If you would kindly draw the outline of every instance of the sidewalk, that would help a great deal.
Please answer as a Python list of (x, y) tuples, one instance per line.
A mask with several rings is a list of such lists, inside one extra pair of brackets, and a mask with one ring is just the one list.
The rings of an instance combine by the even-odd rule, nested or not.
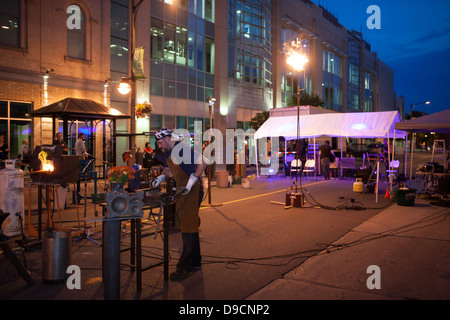
[[(315, 256), (308, 259), (302, 265), (248, 297), (249, 300), (300, 300), (304, 299), (321, 300), (348, 300), (361, 299), (366, 300), (405, 299), (446, 300), (450, 298), (450, 208), (430, 205), (430, 200), (416, 199), (414, 207), (402, 207), (395, 204), (353, 229), (326, 249)], [(380, 288), (368, 289), (367, 282), (374, 283), (374, 271), (367, 268), (372, 265), (379, 266)]]

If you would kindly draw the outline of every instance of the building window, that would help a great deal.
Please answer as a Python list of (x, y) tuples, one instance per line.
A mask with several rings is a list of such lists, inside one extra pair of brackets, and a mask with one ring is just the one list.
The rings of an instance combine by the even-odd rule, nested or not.
[(373, 76), (369, 73), (365, 73), (364, 78), (364, 97), (364, 112), (372, 112), (373, 110), (373, 95), (374, 97), (373, 90)]
[(28, 116), (32, 108), (32, 104), (27, 102), (20, 102), (0, 100), (0, 135), (5, 135), (5, 141), (9, 147), (8, 159), (15, 159), (18, 157), (20, 148), (24, 139), (29, 140), (29, 147), (32, 148), (31, 132), (32, 124), (31, 120)]
[(71, 28), (67, 27), (67, 56), (73, 58), (85, 60), (86, 58), (86, 19), (85, 15), (83, 11), (79, 6), (75, 5), (71, 5), (72, 10), (68, 9), (67, 12), (67, 21), (73, 21), (73, 24)]
[(20, 17), (20, 7), (21, 0), (14, 0), (10, 1), (4, 1), (0, 7), (0, 44), (6, 46), (20, 48), (20, 26), (21, 22)]
[(271, 21), (272, 1), (266, 0), (243, 1), (229, 0), (228, 5), (229, 17), (228, 15), (229, 35), (228, 51), (229, 57), (228, 72), (229, 76), (241, 80), (261, 86), (271, 88), (271, 68), (272, 62), (271, 27)]
[(333, 53), (325, 50), (323, 52), (323, 84), (322, 82), (323, 90), (323, 99), (325, 103), (325, 108), (338, 111), (342, 111), (342, 68), (341, 69), (342, 62), (341, 58)]
[(175, 27), (173, 24), (169, 23), (165, 23), (164, 28), (164, 60), (168, 62), (175, 63)]
[(187, 63), (187, 30), (185, 27), (177, 26), (176, 29), (177, 36), (176, 61), (177, 64), (185, 66)]

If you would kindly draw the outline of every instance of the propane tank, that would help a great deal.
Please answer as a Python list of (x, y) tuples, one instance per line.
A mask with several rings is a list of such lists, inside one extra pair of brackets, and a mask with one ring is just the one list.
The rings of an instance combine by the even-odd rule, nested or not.
[(353, 191), (356, 192), (361, 192), (363, 191), (363, 187), (364, 185), (362, 181), (362, 178), (356, 178), (356, 180), (353, 184)]
[[(0, 170), (0, 209), (10, 214), (1, 226), (4, 234), (9, 237), (12, 236), (20, 235), (22, 231), (21, 221), (23, 221), (24, 209), (24, 175), (22, 170), (15, 168), (14, 164), (15, 160), (6, 160), (5, 169)], [(20, 215), (21, 219), (16, 215), (16, 213)]]

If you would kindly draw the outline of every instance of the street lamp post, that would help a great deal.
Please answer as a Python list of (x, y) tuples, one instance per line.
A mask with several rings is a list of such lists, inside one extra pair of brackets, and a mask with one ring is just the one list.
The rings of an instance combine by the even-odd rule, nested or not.
[(130, 51), (129, 49), (130, 55), (128, 63), (129, 77), (123, 78), (119, 85), (118, 90), (121, 94), (130, 94), (129, 99), (130, 126), (129, 131), (129, 147), (132, 154), (133, 154), (133, 149), (135, 145), (136, 121), (135, 117), (136, 97), (136, 79), (133, 72), (133, 65), (134, 53), (136, 45), (136, 39), (135, 35), (136, 27), (136, 19), (137, 13), (141, 5), (144, 0), (139, 0), (135, 6), (135, 0), (129, 0), (129, 8), (130, 14), (129, 18), (130, 24), (130, 39), (129, 43)]
[[(212, 204), (211, 199), (211, 191), (212, 171), (212, 164), (209, 164), (208, 173), (208, 205), (206, 206), (220, 206), (223, 204)], [(214, 109), (214, 104), (216, 100), (215, 98), (211, 96), (207, 98), (209, 106), (209, 124), (211, 132), (211, 136), (212, 135), (213, 123), (212, 117)]]
[[(303, 83), (304, 87), (300, 90), (300, 82), (298, 85), (297, 108), (297, 135), (296, 146), (298, 150), (300, 131), (300, 92), (306, 89), (306, 79), (305, 66), (308, 61), (307, 57), (303, 51), (303, 47), (300, 40), (298, 39), (295, 41), (293, 41), (289, 44), (285, 44), (286, 53), (287, 57), (286, 61), (288, 65), (292, 67), (295, 71), (299, 72), (303, 71)], [(298, 171), (296, 171), (296, 191), (298, 187)], [(295, 157), (299, 158), (299, 154), (297, 152)]]

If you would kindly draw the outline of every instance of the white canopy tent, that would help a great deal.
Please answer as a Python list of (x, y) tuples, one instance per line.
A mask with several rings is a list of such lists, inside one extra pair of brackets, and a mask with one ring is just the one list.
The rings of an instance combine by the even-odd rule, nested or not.
[[(330, 113), (306, 115), (294, 116), (271, 117), (257, 130), (254, 136), (255, 140), (267, 137), (283, 137), (287, 140), (310, 138), (315, 138), (323, 135), (333, 137), (374, 138), (379, 138), (383, 137), (390, 138), (403, 138), (407, 136), (406, 132), (395, 129), (395, 123), (402, 122), (398, 111), (385, 111), (387, 112)], [(297, 118), (299, 124), (297, 128)]]
[[(410, 170), (409, 177), (412, 177), (413, 158), (414, 150), (414, 133), (419, 132), (429, 132), (446, 133), (450, 133), (450, 109), (448, 109), (443, 111), (432, 114), (409, 120), (394, 124), (397, 130), (403, 130), (408, 131), (413, 133), (412, 135), (410, 153)], [(405, 153), (405, 164), (406, 162), (406, 151)], [(405, 176), (406, 174), (406, 165), (405, 167)]]
[[(394, 129), (395, 122), (402, 122), (398, 111), (388, 111), (384, 112), (347, 113), (331, 113), (304, 115), (299, 115), (299, 139), (319, 137), (323, 135), (333, 137), (373, 138), (388, 137), (405, 138), (406, 132)], [(255, 139), (259, 139), (265, 137), (283, 137), (287, 140), (292, 140), (297, 139), (297, 116), (285, 116), (281, 117), (271, 117), (255, 132)]]

